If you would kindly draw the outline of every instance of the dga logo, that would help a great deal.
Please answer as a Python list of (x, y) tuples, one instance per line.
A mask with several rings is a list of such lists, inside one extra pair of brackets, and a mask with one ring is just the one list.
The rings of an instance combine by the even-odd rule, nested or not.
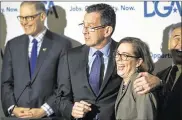
[(45, 4), (47, 15), (52, 14), (56, 15), (55, 16), (55, 18), (56, 18), (60, 17), (58, 15), (53, 1), (43, 1), (44, 5)]
[(153, 4), (153, 10), (152, 12), (147, 9), (149, 9), (148, 4), (151, 3), (151, 2), (144, 1), (144, 17), (154, 17), (152, 16), (157, 15), (161, 17), (167, 17), (172, 13), (179, 13), (180, 16), (182, 16), (182, 8), (179, 1), (176, 1), (168, 2), (168, 5), (163, 5), (161, 10), (160, 8), (159, 10), (159, 5), (165, 4), (163, 2), (155, 1), (152, 2)]

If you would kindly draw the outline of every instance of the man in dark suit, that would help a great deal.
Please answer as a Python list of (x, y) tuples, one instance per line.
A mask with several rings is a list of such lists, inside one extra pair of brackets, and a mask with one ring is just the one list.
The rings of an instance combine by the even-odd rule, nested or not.
[(70, 47), (70, 43), (65, 39), (63, 37), (51, 32), (44, 26), (44, 22), (46, 18), (46, 12), (44, 4), (41, 2), (36, 2), (29, 1), (25, 2), (22, 2), (20, 8), (20, 15), (18, 18), (24, 30), (25, 34), (14, 38), (7, 43), (5, 50), (2, 68), (2, 104), (4, 112), (7, 116), (11, 113), (17, 117), (26, 118), (40, 118), (44, 116), (49, 116), (54, 114), (54, 111), (52, 109), (55, 105), (52, 97), (55, 92), (57, 88), (57, 72), (60, 59), (65, 51)]
[(160, 107), (159, 112), (159, 120), (182, 120), (181, 112), (182, 108), (182, 103), (181, 105), (182, 98), (182, 94), (181, 90), (182, 86), (182, 75), (181, 71), (182, 67), (182, 35), (181, 31), (182, 27), (182, 23), (180, 22), (181, 23), (173, 24), (171, 27), (169, 33), (168, 49), (170, 50), (173, 60), (172, 65), (158, 73), (157, 75), (162, 81), (163, 79), (163, 84), (164, 84), (162, 89), (163, 90), (159, 91), (160, 104), (159, 102)]
[(58, 90), (57, 95), (62, 97), (57, 97), (58, 108), (60, 113), (65, 117), (69, 119), (75, 118), (76, 119), (92, 120), (96, 119), (103, 120), (115, 120), (114, 107), (115, 102), (118, 92), (120, 85), (122, 79), (118, 77), (116, 72), (115, 65), (114, 52), (117, 44), (111, 37), (114, 31), (115, 27), (116, 19), (116, 15), (112, 7), (106, 4), (96, 4), (87, 7), (83, 22), (79, 25), (83, 27), (83, 32), (85, 41), (85, 45), (80, 46), (72, 49), (68, 51), (60, 61), (63, 66), (59, 66), (58, 76), (59, 82)]
[(114, 105), (121, 81), (117, 75), (115, 69), (115, 61), (113, 55), (117, 43), (111, 38), (112, 33), (114, 32), (116, 20), (116, 16), (114, 11), (112, 7), (106, 4), (98, 4), (87, 7), (83, 22), (79, 25), (83, 27), (83, 32), (85, 40), (85, 45), (80, 46), (69, 51), (60, 62), (65, 65), (59, 68), (59, 73), (58, 77), (59, 81), (59, 92), (64, 94), (60, 101), (59, 107), (60, 111), (63, 115), (69, 119), (74, 118), (82, 118), (85, 120), (91, 120), (95, 119), (106, 120), (114, 120)]

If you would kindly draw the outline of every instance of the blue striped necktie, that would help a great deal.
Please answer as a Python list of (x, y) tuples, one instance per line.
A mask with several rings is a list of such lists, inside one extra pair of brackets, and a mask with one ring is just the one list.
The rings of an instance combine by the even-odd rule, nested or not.
[(38, 41), (35, 39), (33, 39), (32, 44), (33, 42), (32, 52), (31, 50), (30, 64), (30, 69), (31, 71), (30, 76), (32, 77), (36, 67), (37, 57), (37, 47)]

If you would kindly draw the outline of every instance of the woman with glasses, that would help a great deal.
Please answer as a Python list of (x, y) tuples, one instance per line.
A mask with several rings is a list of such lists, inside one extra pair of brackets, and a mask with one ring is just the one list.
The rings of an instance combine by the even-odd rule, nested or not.
[(115, 58), (117, 66), (117, 74), (123, 79), (120, 88), (117, 99), (115, 105), (115, 111), (116, 119), (119, 120), (155, 120), (156, 118), (157, 105), (156, 98), (155, 99), (154, 93), (149, 92), (149, 93), (143, 95), (139, 95), (134, 92), (133, 88), (133, 84), (134, 80), (138, 77), (139, 72), (147, 72), (151, 73), (154, 69), (154, 65), (151, 58), (149, 48), (146, 43), (137, 38), (132, 37), (128, 37), (123, 39), (118, 43), (118, 45), (117, 49), (115, 53)]

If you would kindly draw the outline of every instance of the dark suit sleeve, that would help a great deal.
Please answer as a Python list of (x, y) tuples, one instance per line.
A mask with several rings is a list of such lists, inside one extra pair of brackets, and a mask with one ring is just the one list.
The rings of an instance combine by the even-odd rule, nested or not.
[(7, 115), (8, 113), (8, 109), (11, 105), (15, 105), (15, 99), (13, 90), (14, 88), (14, 81), (13, 74), (12, 59), (10, 47), (10, 43), (8, 42), (6, 46), (4, 56), (2, 68), (2, 72), (1, 81), (2, 81), (1, 86), (1, 92), (2, 106), (5, 114)]
[(60, 60), (59, 64), (58, 77), (58, 85), (56, 100), (56, 104), (55, 104), (57, 108), (57, 111), (61, 113), (62, 115), (63, 116), (69, 119), (71, 119), (71, 113), (73, 105), (73, 100), (72, 96), (73, 96), (72, 92), (70, 76), (69, 70), (68, 59), (67, 54), (65, 54)]
[[(59, 108), (60, 103), (63, 107), (64, 106), (61, 101), (61, 104), (60, 101), (62, 98), (62, 96), (65, 96), (69, 91), (64, 89), (63, 87), (62, 89), (63, 80), (66, 80), (66, 82), (68, 81), (67, 78), (68, 74), (67, 67), (68, 67), (67, 65), (66, 56), (65, 54), (70, 47), (71, 47), (70, 43), (67, 43), (65, 46), (65, 48), (63, 48), (60, 54), (59, 59), (58, 65), (57, 80), (57, 87), (54, 91), (52, 95), (52, 96), (49, 97), (46, 102), (53, 110), (56, 115), (59, 116), (60, 116), (61, 113), (62, 115), (62, 108), (63, 110), (62, 106), (60, 111)], [(71, 111), (69, 110), (68, 110), (69, 112)], [(69, 103), (71, 103), (70, 101)], [(65, 90), (62, 90), (63, 89)]]
[[(158, 72), (160, 73), (156, 73), (158, 74), (155, 76), (160, 77), (158, 78), (162, 80), (161, 84), (156, 90), (156, 92), (159, 104), (160, 103), (163, 103), (164, 102), (164, 98), (165, 94), (164, 96), (164, 90), (165, 80), (161, 79), (161, 72)], [(162, 104), (160, 104), (160, 105), (161, 105)]]
[(73, 97), (72, 88), (70, 74), (68, 59), (68, 55), (66, 53), (65, 56), (61, 59), (58, 73), (59, 85), (58, 93), (63, 95), (57, 99), (59, 103), (59, 108), (60, 112), (64, 115), (63, 116), (69, 119), (73, 117), (71, 115), (73, 104)]

